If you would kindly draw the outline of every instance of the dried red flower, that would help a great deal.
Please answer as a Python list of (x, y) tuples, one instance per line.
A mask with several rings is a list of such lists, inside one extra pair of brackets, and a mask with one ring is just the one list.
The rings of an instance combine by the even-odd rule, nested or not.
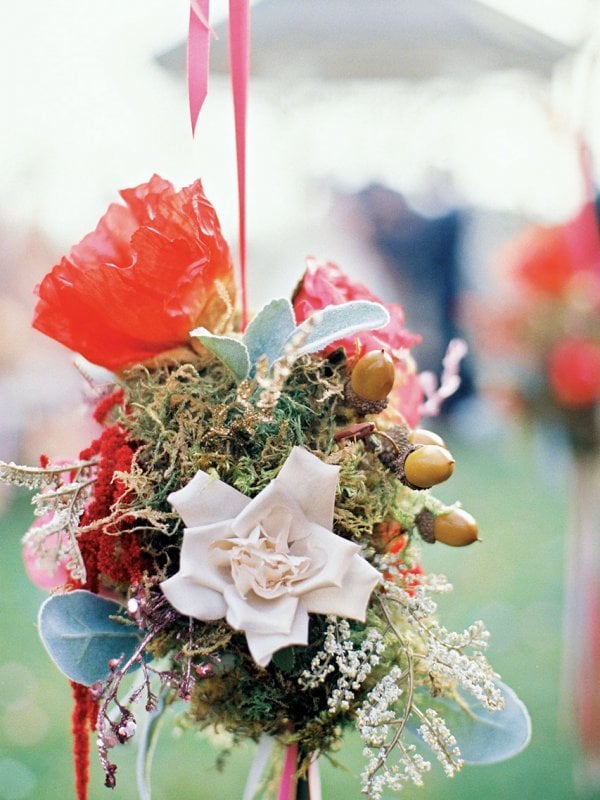
[(561, 341), (552, 349), (548, 361), (548, 374), (551, 387), (560, 403), (568, 407), (579, 407), (591, 405), (600, 399), (600, 345), (595, 341), (581, 337), (572, 337)]
[(204, 195), (200, 180), (176, 193), (171, 183), (155, 175), (147, 183), (119, 192), (125, 204), (111, 204), (95, 230), (84, 238), (43, 280), (37, 290), (39, 297), (33, 321), (34, 327), (95, 363), (112, 370), (121, 369), (187, 343), (189, 331), (199, 325), (218, 332), (230, 314), (234, 293), (234, 276), (230, 252), (221, 232), (215, 211)]
[(362, 332), (333, 342), (325, 348), (325, 352), (331, 352), (339, 347), (344, 347), (349, 360), (354, 361), (364, 353), (371, 350), (384, 349), (393, 359), (396, 371), (396, 382), (390, 398), (390, 404), (403, 415), (409, 425), (415, 426), (419, 419), (419, 408), (423, 400), (423, 394), (418, 379), (414, 362), (410, 354), (410, 348), (421, 341), (421, 337), (404, 329), (405, 315), (400, 304), (384, 304), (365, 286), (352, 280), (336, 265), (330, 262), (320, 264), (309, 258), (307, 269), (293, 299), (293, 303), (297, 321), (302, 322), (315, 311), (330, 305), (336, 305), (353, 300), (368, 300), (383, 304), (391, 316), (390, 323), (382, 329)]
[(72, 713), (71, 728), (73, 739), (73, 751), (75, 786), (77, 800), (87, 800), (88, 792), (90, 757), (90, 746), (89, 733), (95, 730), (95, 723), (98, 710), (98, 703), (93, 700), (88, 687), (71, 681), (74, 705)]
[(87, 573), (85, 588), (98, 593), (103, 582), (112, 585), (130, 585), (140, 580), (144, 572), (150, 565), (147, 557), (142, 553), (136, 532), (130, 529), (135, 521), (127, 516), (117, 522), (94, 525), (109, 517), (116, 503), (127, 498), (127, 488), (123, 482), (114, 476), (116, 472), (130, 472), (134, 451), (123, 430), (117, 424), (105, 429), (97, 440), (79, 455), (83, 460), (98, 455), (100, 459), (92, 498), (86, 507), (81, 519), (81, 527), (91, 526), (90, 530), (85, 531), (79, 535), (78, 542)]

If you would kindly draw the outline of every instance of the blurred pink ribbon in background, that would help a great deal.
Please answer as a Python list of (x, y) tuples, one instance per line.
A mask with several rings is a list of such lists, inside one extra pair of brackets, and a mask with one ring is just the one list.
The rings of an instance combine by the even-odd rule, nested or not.
[[(242, 331), (246, 326), (248, 320), (246, 262), (246, 126), (249, 73), (249, 0), (229, 0), (229, 57), (234, 109), (238, 189), (238, 210), (239, 228), (238, 237), (240, 282), (242, 301)], [(210, 25), (209, 0), (191, 0), (187, 55), (187, 76), (190, 113), (193, 133), (195, 133), (198, 117), (208, 92), (208, 80), (210, 60), (210, 39), (213, 34)]]

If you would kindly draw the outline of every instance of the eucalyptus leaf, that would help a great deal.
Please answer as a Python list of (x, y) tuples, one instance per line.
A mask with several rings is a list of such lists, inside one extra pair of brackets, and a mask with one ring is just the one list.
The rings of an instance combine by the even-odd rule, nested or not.
[(216, 355), (231, 371), (238, 383), (248, 377), (250, 369), (250, 359), (246, 345), (240, 341), (232, 337), (215, 335), (204, 328), (200, 327), (191, 331), (190, 335), (199, 340), (205, 347)]
[[(364, 330), (371, 330), (383, 327), (389, 323), (390, 319), (388, 312), (382, 305), (369, 301), (352, 301), (339, 305), (331, 305), (315, 313), (316, 321), (303, 344), (299, 349), (299, 355), (319, 351), (332, 342)], [(290, 341), (296, 336), (300, 327), (291, 335)]]
[(167, 707), (163, 696), (159, 695), (156, 710), (147, 714), (144, 727), (138, 742), (138, 750), (136, 766), (136, 778), (139, 796), (140, 800), (151, 800), (151, 770), (152, 762)]
[(38, 623), (40, 637), (49, 655), (61, 672), (73, 681), (88, 686), (99, 680), (104, 680), (109, 672), (108, 662), (112, 659), (122, 657), (127, 661), (140, 645), (141, 635), (137, 628), (120, 622), (113, 618), (122, 611), (122, 607), (117, 603), (85, 590), (77, 590), (64, 594), (49, 596), (42, 605), (39, 612)]
[(466, 764), (491, 764), (511, 758), (521, 752), (529, 743), (531, 736), (531, 720), (526, 707), (511, 688), (501, 682), (496, 682), (504, 697), (505, 704), (502, 710), (491, 712), (482, 707), (478, 701), (470, 695), (462, 698), (467, 708), (463, 709), (449, 698), (438, 698), (429, 704), (440, 713), (455, 737), (463, 759)]
[(266, 356), (269, 365), (283, 356), (285, 346), (296, 327), (294, 312), (291, 302), (284, 298), (273, 300), (261, 309), (249, 324), (244, 336), (244, 341), (247, 347), (251, 365), (255, 365), (261, 356)]

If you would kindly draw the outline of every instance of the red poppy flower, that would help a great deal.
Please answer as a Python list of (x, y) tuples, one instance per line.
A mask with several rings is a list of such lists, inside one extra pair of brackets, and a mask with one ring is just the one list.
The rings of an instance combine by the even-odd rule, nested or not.
[[(384, 304), (392, 319), (387, 326), (378, 330), (366, 331), (333, 342), (325, 348), (325, 352), (331, 352), (339, 347), (344, 347), (349, 358), (352, 362), (366, 352), (377, 349), (385, 349), (394, 361), (396, 372), (396, 382), (389, 401), (413, 428), (419, 421), (419, 408), (423, 400), (423, 394), (418, 379), (414, 362), (410, 353), (410, 348), (421, 341), (421, 337), (410, 332), (404, 328), (404, 311), (399, 304)], [(314, 259), (308, 259), (308, 268), (295, 294), (293, 303), (297, 321), (302, 322), (314, 311), (330, 305), (336, 305), (353, 300), (367, 300), (382, 303), (367, 287), (348, 278), (337, 265), (330, 263), (318, 264)]]
[(43, 280), (37, 289), (39, 297), (33, 321), (34, 327), (95, 363), (112, 370), (117, 370), (187, 343), (189, 330), (200, 325), (214, 331), (222, 327), (229, 314), (234, 295), (234, 276), (230, 252), (221, 232), (215, 211), (204, 195), (200, 180), (176, 193), (171, 183), (155, 175), (148, 182), (120, 192), (125, 204), (111, 204), (95, 230), (84, 238)]
[(548, 365), (548, 369), (550, 384), (560, 403), (569, 407), (580, 407), (590, 405), (600, 400), (600, 346), (595, 341), (580, 337), (573, 337), (561, 341), (555, 346), (550, 354)]

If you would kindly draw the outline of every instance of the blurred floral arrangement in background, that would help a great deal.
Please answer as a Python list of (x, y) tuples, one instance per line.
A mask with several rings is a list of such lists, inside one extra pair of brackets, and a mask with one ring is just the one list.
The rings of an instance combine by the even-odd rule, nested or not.
[(578, 147), (586, 199), (578, 212), (563, 224), (529, 226), (497, 253), (497, 264), (508, 279), (493, 301), (479, 295), (466, 300), (466, 316), (486, 368), (482, 377), (482, 390), (517, 420), (524, 421), (541, 433), (546, 453), (551, 452), (559, 466), (558, 479), (570, 489), (569, 533), (565, 561), (565, 608), (563, 626), (562, 701), (564, 718), (573, 720), (582, 751), (578, 781), (596, 793), (600, 787), (600, 414), (600, 220), (592, 186), (590, 157), (584, 146)]
[(478, 346), (499, 370), (489, 370), (484, 387), (505, 403), (508, 399), (510, 409), (563, 428), (570, 445), (578, 452), (595, 451), (600, 444), (598, 405), (600, 398), (600, 238), (597, 208), (591, 200), (571, 219), (562, 224), (549, 226), (537, 225), (527, 228), (497, 253), (497, 260), (503, 271), (509, 274), (511, 283), (507, 300), (488, 301), (478, 297), (468, 304), (468, 313)]
[[(107, 787), (117, 785), (114, 749), (133, 738), (139, 741), (139, 793), (150, 798), (150, 758), (165, 709), (179, 703), (181, 725), (227, 731), (232, 745), (247, 738), (259, 743), (244, 797), (320, 798), (316, 758), (334, 751), (347, 727), (356, 727), (366, 746), (361, 790), (372, 799), (409, 782), (421, 786), (431, 753), (450, 777), (466, 762), (487, 763), (516, 755), (528, 742), (531, 727), (524, 707), (483, 656), (489, 635), (481, 621), (456, 634), (439, 623), (434, 596), (452, 588), (443, 576), (425, 575), (419, 561), (421, 542), (463, 546), (478, 540), (477, 523), (458, 503), (446, 507), (429, 490), (452, 475), (455, 461), (439, 436), (418, 427), (422, 410), (435, 409), (456, 384), (461, 345), (450, 347), (442, 381), (420, 380), (410, 349), (420, 339), (405, 329), (402, 307), (384, 304), (334, 265), (311, 260), (292, 297), (273, 299), (241, 330), (231, 256), (214, 211), (197, 182), (179, 192), (156, 175), (147, 183), (121, 192), (123, 203), (112, 204), (98, 225), (41, 282), (33, 326), (78, 354), (99, 436), (74, 459), (52, 460), (42, 455), (38, 467), (0, 463), (2, 480), (33, 489), (36, 520), (24, 537), (24, 560), (32, 581), (52, 591), (39, 612), (39, 634), (51, 658), (72, 683), (75, 775), (78, 800), (87, 797), (90, 733), (94, 730)], [(136, 671), (133, 687), (123, 679)]]

